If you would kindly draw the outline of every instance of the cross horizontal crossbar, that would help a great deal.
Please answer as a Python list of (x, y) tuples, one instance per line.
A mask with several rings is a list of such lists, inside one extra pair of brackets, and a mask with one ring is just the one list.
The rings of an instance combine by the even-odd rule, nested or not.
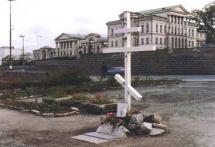
[(154, 51), (156, 50), (156, 46), (154, 45), (142, 45), (144, 46), (140, 46), (128, 48), (123, 48), (117, 47), (109, 48), (105, 48), (103, 49), (103, 53), (113, 53), (128, 52), (137, 52), (150, 51)]
[(114, 33), (118, 34), (123, 33), (127, 33), (140, 32), (141, 30), (141, 28), (139, 27), (134, 27), (132, 28), (126, 28), (115, 30)]

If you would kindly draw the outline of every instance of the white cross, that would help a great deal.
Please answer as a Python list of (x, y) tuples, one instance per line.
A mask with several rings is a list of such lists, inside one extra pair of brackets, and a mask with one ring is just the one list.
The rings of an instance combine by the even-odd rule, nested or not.
[(131, 23), (130, 12), (125, 12), (124, 15), (127, 21), (127, 25), (125, 28), (121, 29), (115, 31), (115, 33), (124, 33), (127, 39), (125, 48), (121, 48), (115, 47), (103, 49), (103, 53), (117, 53), (124, 52), (124, 58), (125, 74), (124, 72), (125, 80), (121, 75), (117, 74), (116, 73), (115, 78), (124, 88), (124, 93), (125, 101), (128, 105), (128, 111), (132, 110), (131, 109), (131, 96), (135, 98), (137, 100), (141, 100), (142, 98), (142, 97), (131, 85), (131, 52), (135, 52), (146, 51), (156, 50), (156, 46), (154, 45), (147, 45), (135, 47), (131, 47), (131, 33), (136, 32), (140, 32), (140, 27), (135, 27), (131, 28)]

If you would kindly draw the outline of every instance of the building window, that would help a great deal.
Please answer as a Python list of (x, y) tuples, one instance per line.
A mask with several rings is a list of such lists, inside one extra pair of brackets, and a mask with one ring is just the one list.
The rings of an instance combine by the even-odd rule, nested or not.
[(149, 31), (149, 24), (147, 22), (146, 30), (148, 34)]
[(158, 38), (156, 38), (156, 44), (158, 44)]
[(117, 48), (118, 44), (118, 41), (115, 41), (115, 45)]
[(111, 43), (111, 47), (113, 47), (114, 42), (112, 40)]
[(183, 35), (183, 27), (181, 30), (181, 35)]
[(161, 37), (160, 39), (160, 45), (164, 44), (163, 43), (163, 39)]
[(188, 45), (190, 48), (191, 43), (190, 40), (188, 44), (190, 45)]
[(164, 26), (164, 33), (167, 33), (166, 26)]
[(160, 33), (164, 32), (163, 31), (162, 29), (163, 29), (162, 25), (160, 25)]
[(171, 33), (172, 35), (173, 33), (174, 28), (172, 26)]
[(147, 38), (146, 43), (147, 44), (149, 44), (149, 38)]
[(141, 38), (141, 44), (144, 45), (144, 38)]
[(178, 17), (178, 24), (180, 24), (180, 17)]
[(167, 40), (168, 39), (164, 38), (164, 44), (167, 45)]
[(144, 33), (144, 25), (141, 25), (141, 33)]
[(84, 54), (86, 54), (86, 46), (84, 46)]
[(190, 28), (189, 30), (189, 37), (190, 35)]
[(156, 23), (156, 32), (158, 32), (158, 25)]
[(70, 48), (73, 48), (72, 43), (71, 41), (70, 44)]
[(111, 37), (113, 37), (114, 31), (115, 30), (111, 29)]
[(192, 37), (194, 37), (194, 30), (192, 30)]
[(174, 37), (172, 37), (172, 48), (174, 48)]
[(139, 44), (139, 39), (137, 38), (135, 38), (135, 46), (138, 46)]
[(192, 47), (194, 47), (194, 41), (192, 41)]
[(175, 35), (177, 35), (177, 28), (175, 26)]
[(180, 28), (178, 28), (178, 35), (180, 35)]

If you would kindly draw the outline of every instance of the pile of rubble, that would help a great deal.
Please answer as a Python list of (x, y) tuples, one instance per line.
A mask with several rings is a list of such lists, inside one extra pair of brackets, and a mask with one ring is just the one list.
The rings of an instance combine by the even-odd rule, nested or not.
[(168, 131), (167, 126), (161, 123), (162, 119), (161, 117), (155, 114), (147, 116), (144, 115), (140, 113), (135, 114), (122, 118), (116, 117), (113, 113), (109, 113), (106, 117), (101, 119), (102, 122), (100, 126), (98, 127), (96, 132), (99, 133), (115, 136), (120, 137), (125, 137), (128, 135), (142, 135), (147, 136), (145, 135), (155, 136), (163, 134), (167, 132)]

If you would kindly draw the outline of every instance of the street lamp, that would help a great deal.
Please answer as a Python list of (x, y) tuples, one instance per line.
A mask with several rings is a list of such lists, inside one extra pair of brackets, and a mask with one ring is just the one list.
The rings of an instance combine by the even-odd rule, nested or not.
[(8, 0), (10, 3), (10, 8), (9, 21), (9, 26), (10, 24), (9, 29), (9, 42), (10, 56), (10, 64), (9, 68), (12, 69), (12, 23), (11, 19), (12, 21), (11, 14), (11, 2), (16, 0)]
[(25, 64), (24, 61), (25, 60), (24, 55), (24, 39), (25, 35), (20, 35), (21, 39), (22, 37), (23, 46), (22, 50), (22, 54), (23, 66)]

